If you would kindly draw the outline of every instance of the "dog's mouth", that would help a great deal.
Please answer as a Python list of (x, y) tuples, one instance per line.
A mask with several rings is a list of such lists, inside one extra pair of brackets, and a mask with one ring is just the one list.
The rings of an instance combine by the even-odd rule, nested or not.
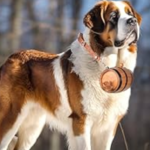
[(132, 31), (128, 33), (125, 39), (121, 40), (115, 40), (114, 45), (116, 47), (123, 47), (125, 45), (130, 45), (137, 42), (137, 31), (136, 30), (132, 30)]

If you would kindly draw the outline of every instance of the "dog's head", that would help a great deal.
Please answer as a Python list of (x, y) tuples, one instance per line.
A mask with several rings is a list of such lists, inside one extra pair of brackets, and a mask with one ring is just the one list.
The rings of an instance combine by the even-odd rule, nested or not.
[[(104, 47), (111, 46), (122, 48), (132, 44), (132, 43), (136, 43), (139, 37), (139, 27), (141, 23), (141, 17), (133, 8), (129, 2), (125, 1), (102, 1), (97, 3), (93, 9), (92, 9), (85, 15), (84, 19), (84, 23), (89, 29), (90, 27), (90, 32), (93, 36), (94, 39), (97, 43), (97, 47), (99, 44), (99, 46), (103, 45)], [(92, 46), (92, 41), (91, 44)]]

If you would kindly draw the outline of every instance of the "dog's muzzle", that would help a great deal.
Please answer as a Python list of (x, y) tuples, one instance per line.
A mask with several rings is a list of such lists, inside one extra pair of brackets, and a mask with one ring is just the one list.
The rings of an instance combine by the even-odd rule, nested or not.
[[(136, 42), (138, 37), (137, 21), (138, 20), (134, 17), (133, 17), (131, 18), (130, 18), (125, 21), (124, 22), (124, 27), (123, 25), (122, 29), (123, 27), (122, 32), (124, 32), (124, 36), (125, 35), (122, 39), (120, 38), (116, 38), (114, 42), (114, 46), (116, 47), (120, 47), (124, 45), (125, 43), (126, 45), (126, 41), (129, 45)], [(118, 33), (118, 34), (122, 34), (123, 33)]]

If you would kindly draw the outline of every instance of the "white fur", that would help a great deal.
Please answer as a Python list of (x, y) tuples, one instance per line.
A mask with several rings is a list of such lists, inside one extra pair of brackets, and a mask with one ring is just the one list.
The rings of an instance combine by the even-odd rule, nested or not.
[(124, 40), (124, 39), (126, 36), (126, 30), (125, 30), (127, 25), (126, 24), (127, 19), (131, 18), (131, 16), (130, 16), (127, 14), (126, 14), (124, 10), (125, 10), (125, 4), (121, 3), (123, 2), (118, 1), (114, 1), (115, 4), (119, 10), (120, 16), (118, 22), (118, 30), (117, 39), (120, 40)]
[(91, 132), (92, 122), (88, 119), (86, 119), (84, 130), (84, 134), (79, 135), (81, 136), (76, 136), (77, 145), (77, 149), (80, 150), (91, 150)]
[[(57, 128), (63, 132), (66, 132), (68, 129), (68, 125), (71, 120), (70, 118), (69, 120), (69, 115), (70, 115), (72, 111), (69, 104), (68, 100), (67, 89), (66, 89), (63, 77), (62, 68), (60, 62), (61, 57), (63, 54), (63, 52), (61, 56), (60, 54), (60, 58), (56, 59), (53, 63), (54, 75), (54, 77), (56, 84), (58, 87), (60, 95), (60, 100), (61, 104), (57, 109), (55, 112), (56, 118), (57, 116), (56, 125), (55, 123), (54, 128)], [(52, 124), (50, 122), (50, 126), (54, 127), (53, 126)], [(54, 116), (48, 116), (52, 118)]]
[(18, 137), (14, 136), (13, 139), (12, 139), (10, 144), (9, 145), (7, 150), (14, 150), (15, 147), (17, 143), (18, 139)]
[[(95, 122), (92, 128), (92, 133), (91, 137), (92, 135), (91, 142), (92, 150), (99, 150), (100, 147), (103, 150), (110, 150), (112, 142), (114, 137), (114, 132), (113, 134), (114, 130), (115, 124), (117, 120), (113, 118), (110, 118), (106, 121), (102, 121), (102, 123), (98, 122), (97, 123)], [(102, 127), (103, 125), (103, 129)]]
[[(60, 58), (57, 59), (53, 62), (54, 76), (57, 87), (58, 86), (61, 98), (60, 97), (61, 105), (58, 109), (58, 111), (62, 112), (61, 114), (58, 114), (58, 117), (60, 116), (59, 115), (63, 115), (60, 118), (64, 118), (62, 117), (66, 118), (70, 115), (72, 111), (68, 102), (68, 100), (67, 89), (66, 89), (63, 77), (62, 68), (60, 62), (60, 60), (62, 55), (60, 55)], [(63, 52), (62, 54), (64, 54)]]
[[(107, 103), (109, 98), (114, 100), (117, 102), (114, 104), (116, 107), (116, 103), (118, 103), (117, 98), (119, 101), (120, 97), (122, 100), (125, 94), (129, 95), (124, 97), (126, 98), (125, 99), (129, 97), (130, 93), (130, 89), (124, 92), (115, 94), (110, 94), (103, 91), (100, 86), (99, 82), (99, 78), (101, 73), (106, 67), (106, 66), (110, 67), (114, 67), (122, 63), (124, 64), (124, 68), (125, 66), (133, 71), (136, 63), (136, 59), (137, 53), (132, 53), (128, 51), (128, 45), (126, 48), (122, 49), (118, 49), (114, 47), (106, 47), (102, 56), (101, 57), (99, 62), (93, 61), (93, 59), (88, 53), (78, 42), (79, 41), (75, 41), (72, 45), (71, 49), (73, 53), (72, 60), (73, 63), (76, 64), (73, 69), (73, 71), (77, 73), (83, 81), (85, 85), (84, 91), (82, 91), (82, 94), (85, 99), (85, 102), (83, 99), (83, 105), (87, 107), (87, 108), (84, 109), (88, 109), (89, 105), (90, 109), (91, 110), (87, 110), (87, 113), (89, 114), (93, 107), (93, 110), (91, 114), (93, 115), (98, 111), (101, 115), (101, 108), (100, 110), (101, 106), (103, 111), (103, 106), (106, 105), (101, 103)], [(123, 112), (121, 112), (121, 114), (127, 112), (124, 110), (126, 110), (128, 106), (128, 102), (126, 101), (121, 100), (122, 105), (124, 108)], [(84, 33), (84, 36), (88, 39), (89, 35), (86, 28), (86, 36)], [(98, 107), (100, 109), (95, 109)], [(92, 107), (92, 105), (96, 105), (94, 106)]]

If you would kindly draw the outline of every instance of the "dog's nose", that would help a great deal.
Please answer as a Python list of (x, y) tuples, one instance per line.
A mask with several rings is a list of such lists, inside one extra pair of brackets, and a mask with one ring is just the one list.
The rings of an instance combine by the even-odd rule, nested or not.
[(114, 45), (117, 47), (119, 47), (123, 45), (124, 44), (124, 40), (120, 41), (119, 40), (115, 40)]
[(127, 21), (127, 25), (130, 25), (135, 26), (137, 22), (137, 19), (135, 18), (129, 18)]

